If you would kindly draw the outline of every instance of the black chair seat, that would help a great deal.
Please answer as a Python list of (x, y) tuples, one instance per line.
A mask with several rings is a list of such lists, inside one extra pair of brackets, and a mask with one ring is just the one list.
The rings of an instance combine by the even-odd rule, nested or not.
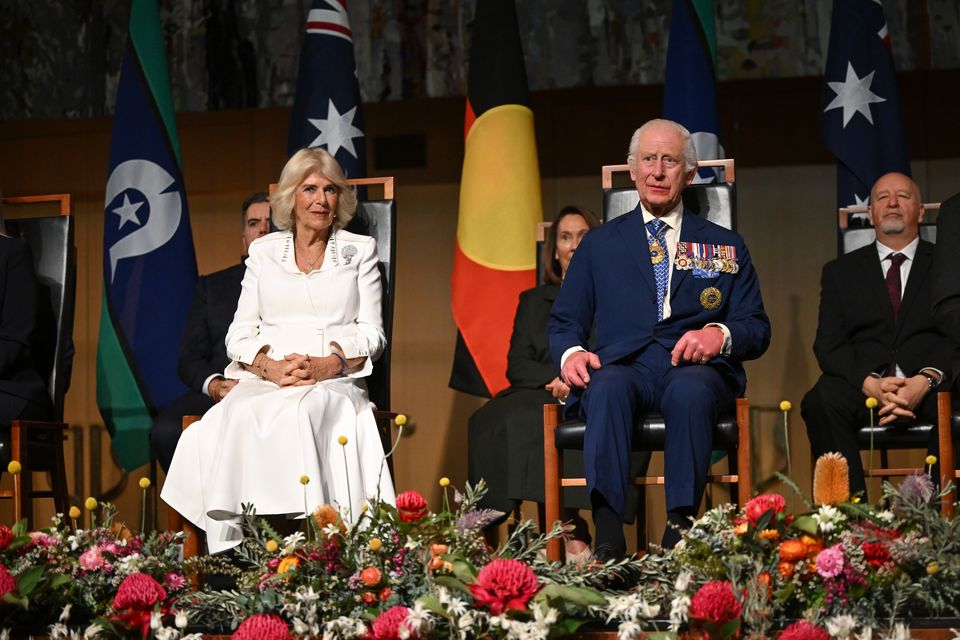
[[(663, 450), (665, 442), (665, 425), (661, 414), (650, 414), (645, 420), (635, 426), (632, 441), (632, 451)], [(556, 448), (561, 449), (582, 450), (586, 425), (584, 421), (577, 419), (566, 421), (557, 426), (553, 436)], [(737, 448), (738, 436), (738, 426), (734, 415), (723, 417), (715, 427), (713, 435), (714, 448), (732, 451)]]
[[(869, 449), (871, 434), (873, 434), (874, 449), (925, 449), (931, 433), (937, 431), (937, 425), (927, 422), (909, 422), (886, 425), (865, 426), (858, 431), (858, 440), (862, 449)], [(953, 440), (960, 440), (960, 413), (953, 413), (951, 417), (951, 427)]]

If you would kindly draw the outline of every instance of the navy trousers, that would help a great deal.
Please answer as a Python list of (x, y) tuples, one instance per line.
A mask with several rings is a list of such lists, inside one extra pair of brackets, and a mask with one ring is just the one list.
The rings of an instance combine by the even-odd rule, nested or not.
[(721, 414), (731, 411), (736, 403), (737, 383), (732, 374), (727, 374), (725, 364), (711, 365), (690, 364), (670, 365), (670, 352), (655, 343), (631, 360), (602, 365), (600, 369), (591, 372), (591, 379), (581, 398), (580, 407), (581, 418), (587, 423), (584, 446), (584, 461), (588, 492), (597, 491), (622, 519), (630, 477), (631, 438), (636, 422), (649, 412), (661, 412), (666, 423), (665, 461), (665, 489), (667, 510), (689, 507), (698, 509), (704, 491), (713, 447), (712, 432)]

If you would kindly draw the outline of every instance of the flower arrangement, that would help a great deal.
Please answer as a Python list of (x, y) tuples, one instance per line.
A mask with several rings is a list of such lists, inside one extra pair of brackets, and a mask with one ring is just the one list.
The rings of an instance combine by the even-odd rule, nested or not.
[[(694, 640), (775, 637), (790, 640), (866, 637), (902, 638), (908, 636), (902, 618), (960, 615), (960, 521), (943, 517), (935, 507), (941, 498), (927, 475), (909, 476), (897, 487), (887, 484), (881, 506), (862, 505), (846, 488), (845, 460), (829, 455), (818, 464), (813, 501), (804, 513), (789, 514), (783, 496), (760, 494), (739, 509), (726, 505), (710, 510), (692, 526), (675, 549), (628, 560), (581, 567), (547, 563), (540, 554), (548, 540), (564, 535), (563, 526), (538, 536), (529, 522), (520, 523), (503, 546), (493, 550), (484, 543), (481, 529), (502, 514), (478, 508), (484, 485), (458, 492), (444, 482), (444, 507), (433, 513), (419, 492), (402, 492), (394, 505), (371, 500), (352, 522), (329, 504), (314, 511), (301, 532), (282, 537), (248, 505), (242, 514), (243, 542), (235, 549), (233, 564), (217, 556), (178, 562), (181, 534), (136, 535), (114, 522), (113, 508), (101, 504), (100, 525), (86, 529), (66, 526), (59, 517), (44, 531), (26, 533), (21, 525), (0, 528), (0, 628), (42, 620), (51, 637), (186, 639), (188, 630), (213, 629), (242, 640), (304, 638), (383, 640), (495, 638), (555, 638), (575, 631), (585, 622), (616, 627), (620, 640), (632, 640), (651, 633)], [(236, 589), (195, 588), (196, 575), (234, 573)]]

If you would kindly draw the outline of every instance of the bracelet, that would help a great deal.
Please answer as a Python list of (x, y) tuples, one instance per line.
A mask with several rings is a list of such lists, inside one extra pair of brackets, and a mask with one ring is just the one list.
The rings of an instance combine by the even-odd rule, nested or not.
[(259, 370), (258, 377), (263, 380), (267, 379), (266, 378), (266, 364), (263, 364), (266, 358), (268, 357), (261, 353), (257, 355), (259, 356), (261, 364), (257, 364), (257, 360), (255, 357), (253, 364), (254, 367)]
[(339, 359), (342, 365), (341, 374), (345, 374), (348, 371), (349, 367), (344, 357), (339, 353), (333, 350), (332, 355)]

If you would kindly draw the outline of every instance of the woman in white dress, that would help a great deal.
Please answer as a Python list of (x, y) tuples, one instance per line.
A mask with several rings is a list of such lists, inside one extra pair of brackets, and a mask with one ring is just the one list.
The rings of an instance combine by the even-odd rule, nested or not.
[[(375, 240), (343, 230), (357, 208), (357, 199), (336, 160), (322, 149), (299, 150), (285, 165), (271, 203), (274, 224), (280, 229), (251, 243), (238, 307), (225, 341), (231, 361), (223, 375), (239, 381), (222, 400), (182, 434), (165, 481), (161, 498), (206, 533), (210, 552), (221, 551), (238, 543), (241, 537), (235, 523), (242, 504), (253, 504), (258, 514), (297, 517), (304, 513), (304, 489), (299, 478), (307, 475), (306, 504), (311, 510), (322, 504), (337, 504), (346, 517), (358, 516), (365, 500), (376, 497), (392, 502), (395, 496), (364, 381), (385, 345), (381, 311), (381, 288)], [(345, 435), (346, 446), (337, 442)]]

